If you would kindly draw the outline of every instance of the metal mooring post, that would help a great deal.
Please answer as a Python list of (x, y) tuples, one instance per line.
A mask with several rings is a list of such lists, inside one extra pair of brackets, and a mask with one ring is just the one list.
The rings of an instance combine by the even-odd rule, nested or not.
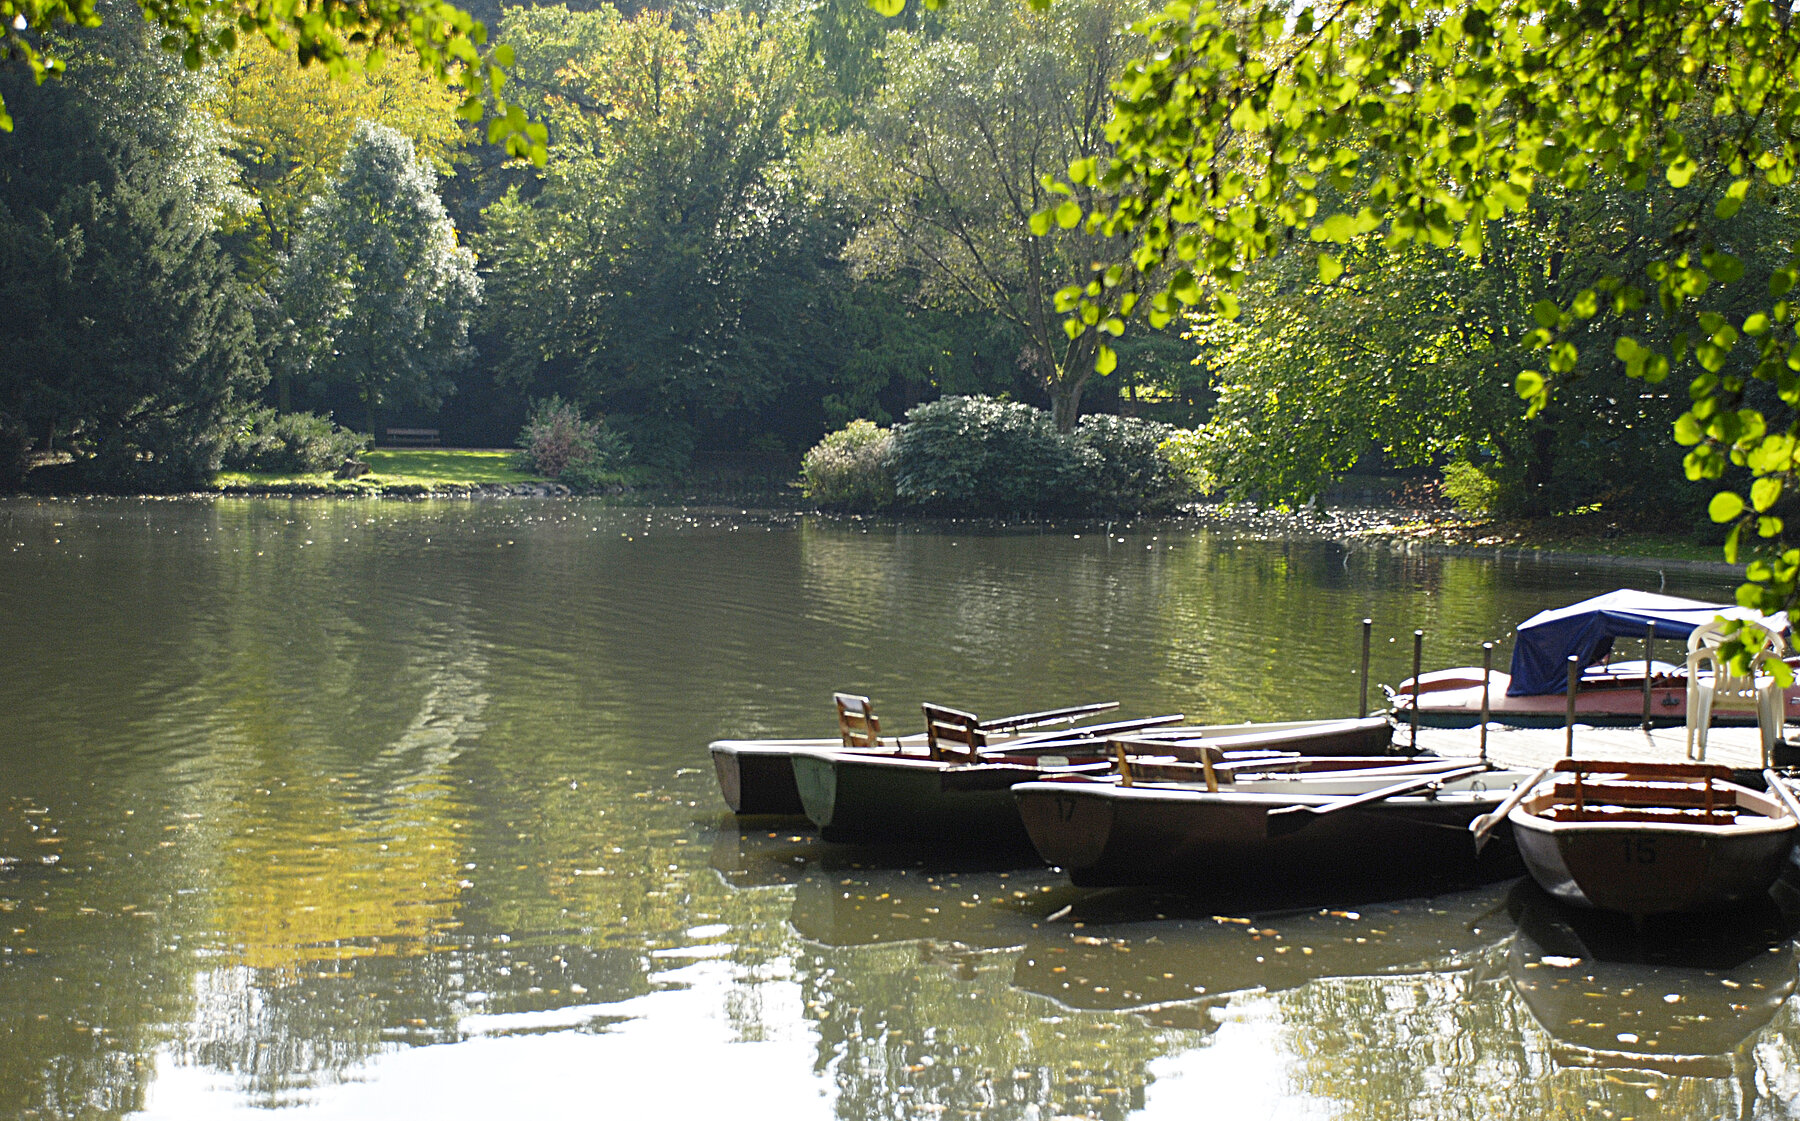
[(1566, 730), (1565, 759), (1573, 756), (1573, 732), (1575, 717), (1575, 702), (1578, 678), (1580, 673), (1579, 659), (1574, 654), (1567, 657), (1566, 704)]
[(1409, 711), (1410, 719), (1410, 735), (1409, 754), (1416, 754), (1418, 750), (1417, 737), (1421, 688), (1420, 681), (1422, 662), (1422, 645), (1424, 634), (1423, 629), (1414, 631), (1412, 682), (1412, 704)]
[(1359, 719), (1366, 718), (1368, 711), (1369, 675), (1372, 619), (1364, 618), (1361, 622), (1361, 654)]
[(1483, 643), (1483, 680), (1480, 712), (1479, 755), (1482, 763), (1487, 763), (1487, 744), (1490, 713), (1490, 697), (1492, 662), (1494, 642), (1488, 641)]
[(1653, 621), (1648, 623), (1644, 644), (1644, 679), (1642, 703), (1643, 707), (1643, 730), (1647, 735), (1651, 730), (1652, 707), (1653, 645), (1655, 639), (1656, 625)]

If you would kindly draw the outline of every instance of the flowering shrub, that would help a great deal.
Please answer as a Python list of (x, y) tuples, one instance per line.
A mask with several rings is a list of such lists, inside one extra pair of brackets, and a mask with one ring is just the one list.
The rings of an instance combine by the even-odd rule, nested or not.
[(620, 481), (620, 470), (630, 453), (629, 443), (623, 435), (606, 428), (602, 420), (585, 420), (578, 407), (555, 396), (535, 402), (516, 443), (522, 449), (515, 457), (515, 465), (521, 470), (552, 478), (578, 492), (595, 491)]
[(822, 506), (864, 512), (877, 510), (894, 500), (894, 483), (888, 462), (893, 440), (892, 431), (860, 418), (839, 431), (830, 433), (804, 456), (801, 469), (803, 493)]

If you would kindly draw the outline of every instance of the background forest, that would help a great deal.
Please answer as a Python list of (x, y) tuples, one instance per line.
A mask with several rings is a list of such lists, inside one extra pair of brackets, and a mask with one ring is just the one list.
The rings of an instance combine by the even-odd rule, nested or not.
[[(1512, 387), (1540, 301), (1566, 302), (1603, 270), (1655, 252), (1675, 216), (1673, 199), (1595, 178), (1585, 191), (1534, 195), (1527, 213), (1494, 221), (1483, 255), (1355, 242), (1328, 283), (1305, 252), (1259, 265), (1232, 321), (1195, 312), (1158, 331), (1132, 320), (1106, 356), (1091, 331), (1070, 340), (1055, 293), (1110, 252), (1051, 189), (1073, 160), (1106, 154), (1112, 83), (1144, 46), (1130, 26), (1151, 9), (1137, 0), (1059, 0), (1043, 13), (1017, 0), (972, 0), (884, 19), (859, 0), (700, 6), (471, 7), (515, 52), (507, 96), (548, 130), (546, 165), (512, 159), (454, 113), (460, 98), (396, 51), (375, 71), (337, 78), (255, 42), (191, 72), (127, 6), (102, 4), (102, 27), (66, 32), (69, 75), (37, 85), (25, 68), (0, 66), (0, 92), (15, 122), (0, 152), (0, 484), (20, 485), (34, 464), (54, 463), (61, 484), (116, 490), (178, 490), (203, 485), (222, 465), (277, 470), (344, 459), (390, 426), (434, 426), (449, 445), (507, 446), (528, 423), (614, 465), (678, 479), (700, 461), (755, 455), (794, 469), (826, 433), (870, 420), (832, 447), (919, 448), (917, 463), (938, 463), (970, 432), (1009, 433), (986, 467), (1038, 455), (1021, 494), (1063, 484), (1095, 493), (1107, 443), (1151, 440), (1200, 491), (1265, 502), (1305, 502), (1351, 470), (1437, 469), (1467, 507), (1528, 516), (1594, 507), (1691, 525), (1711, 489), (1685, 485), (1669, 433), (1686, 395), (1625, 377), (1606, 338), (1581, 347), (1586, 363), (1552, 407), (1528, 421)], [(1797, 231), (1785, 198), (1747, 200), (1756, 243), (1736, 247), (1752, 272), (1769, 270)], [(900, 465), (866, 492), (952, 509), (955, 485)], [(891, 442), (882, 430), (925, 404), (965, 394), (1043, 408), (1042, 421), (980, 402), (919, 413)], [(1177, 424), (1178, 432), (1082, 426), (1093, 413)]]

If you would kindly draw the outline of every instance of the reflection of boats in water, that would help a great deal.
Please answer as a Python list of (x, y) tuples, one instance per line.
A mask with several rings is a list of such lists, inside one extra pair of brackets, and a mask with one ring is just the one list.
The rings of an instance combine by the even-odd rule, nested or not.
[(913, 941), (978, 948), (1020, 945), (1043, 915), (1069, 904), (1080, 894), (1043, 869), (1010, 870), (1000, 863), (987, 867), (922, 863), (913, 866), (869, 868), (858, 860), (855, 866), (817, 866), (796, 881), (791, 916), (792, 925), (801, 936), (824, 945), (845, 946)]
[(1512, 981), (1531, 1014), (1554, 1041), (1553, 1058), (1565, 1066), (1647, 1070), (1704, 1077), (1731, 1077), (1748, 1041), (1768, 1024), (1796, 987), (1794, 935), (1800, 928), (1800, 911), (1782, 908), (1771, 898), (1737, 911), (1635, 923), (1623, 917), (1562, 907), (1527, 880), (1519, 885), (1510, 900), (1519, 928), (1507, 961)]
[(816, 858), (820, 846), (810, 827), (796, 833), (794, 821), (774, 818), (764, 820), (746, 819), (723, 814), (716, 824), (701, 822), (703, 844), (706, 829), (712, 829), (709, 863), (727, 883), (739, 888), (774, 886), (793, 883), (803, 875), (807, 864)]
[(1467, 969), (1497, 958), (1515, 928), (1506, 909), (1506, 888), (1490, 887), (1447, 895), (1392, 903), (1244, 916), (1195, 916), (1147, 922), (1092, 924), (1080, 929), (1054, 923), (1036, 931), (1015, 965), (1014, 984), (1082, 1011), (1137, 1010), (1155, 1023), (1208, 1029), (1212, 1022), (1205, 1010), (1235, 993), (1284, 991), (1322, 978), (1403, 975)]

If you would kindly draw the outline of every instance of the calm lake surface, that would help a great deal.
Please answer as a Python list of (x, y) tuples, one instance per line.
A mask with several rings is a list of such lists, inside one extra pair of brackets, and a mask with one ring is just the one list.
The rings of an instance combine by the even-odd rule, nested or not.
[[(791, 819), (734, 820), (722, 810), (705, 748), (711, 738), (830, 735), (832, 689), (871, 694), (890, 729), (912, 730), (925, 698), (990, 714), (1113, 698), (1130, 714), (1233, 720), (1354, 714), (1359, 618), (1376, 618), (1376, 681), (1406, 674), (1413, 626), (1427, 630), (1427, 665), (1478, 663), (1480, 644), (1536, 610), (1625, 584), (1657, 590), (1658, 573), (1413, 557), (1170, 525), (997, 531), (522, 500), (471, 502), (226, 501), (0, 503), (0, 1117), (200, 1119), (276, 1111), (298, 1118), (705, 1117), (807, 1119), (1786, 1117), (1800, 1112), (1793, 920), (1774, 908), (1711, 927), (1640, 932), (1578, 920), (1517, 883), (1423, 901), (1322, 900), (1319, 907), (1268, 913), (1224, 901), (1074, 890), (1050, 870), (820, 844)], [(1669, 593), (1728, 597), (1730, 581), (1669, 573)]]

